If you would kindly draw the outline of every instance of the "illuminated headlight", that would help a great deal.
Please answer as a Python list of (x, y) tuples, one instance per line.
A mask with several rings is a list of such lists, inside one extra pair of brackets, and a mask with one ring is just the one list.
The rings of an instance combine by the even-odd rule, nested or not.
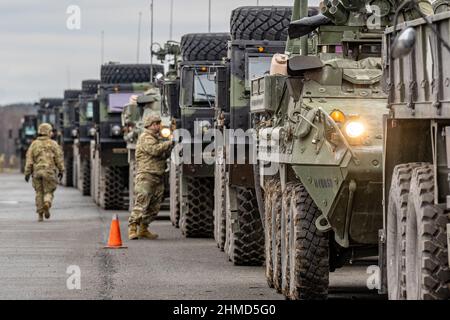
[(118, 125), (114, 125), (111, 130), (111, 131), (112, 136), (120, 136), (122, 134), (122, 130), (120, 126)]
[(89, 131), (89, 136), (94, 137), (96, 133), (96, 129), (94, 128), (90, 128)]
[(345, 129), (345, 131), (348, 137), (351, 138), (359, 138), (363, 135), (365, 131), (365, 127), (363, 123), (359, 121), (350, 121), (346, 124)]
[(169, 138), (172, 133), (170, 129), (168, 128), (162, 128), (160, 134), (163, 138)]
[(73, 138), (76, 138), (78, 135), (78, 130), (77, 129), (73, 129), (71, 133)]
[(200, 127), (203, 133), (206, 133), (211, 127), (211, 123), (208, 121), (201, 121), (200, 123)]

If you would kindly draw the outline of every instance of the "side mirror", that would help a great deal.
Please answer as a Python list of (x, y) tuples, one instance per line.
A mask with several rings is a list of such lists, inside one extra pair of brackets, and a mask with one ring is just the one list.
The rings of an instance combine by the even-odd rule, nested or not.
[(392, 58), (396, 59), (401, 58), (407, 56), (411, 52), (415, 45), (416, 39), (416, 31), (412, 27), (408, 27), (401, 32), (395, 39), (392, 45), (391, 50), (391, 54)]

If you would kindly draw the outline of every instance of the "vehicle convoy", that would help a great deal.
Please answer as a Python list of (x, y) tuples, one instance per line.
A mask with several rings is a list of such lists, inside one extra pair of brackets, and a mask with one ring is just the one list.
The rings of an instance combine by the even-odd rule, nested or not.
[(101, 66), (101, 81), (98, 92), (98, 108), (94, 108), (94, 119), (97, 130), (95, 137), (91, 144), (91, 191), (96, 204), (105, 209), (120, 209), (127, 210), (129, 206), (129, 179), (128, 152), (123, 135), (123, 128), (121, 124), (121, 114), (125, 105), (129, 102), (131, 95), (142, 95), (149, 87), (151, 68), (153, 71), (153, 75), (163, 72), (163, 66), (157, 65), (141, 64), (126, 64), (110, 63)]
[(382, 90), (382, 74), (381, 51), (383, 30), (395, 13), (391, 1), (381, 1), (385, 12), (371, 11), (370, 1), (323, 1), (320, 6), (321, 14), (308, 18), (308, 1), (296, 0), (294, 6), (285, 55), (276, 55), (272, 62), (271, 74), (251, 81), (251, 111), (258, 159), (255, 171), (256, 195), (265, 226), (266, 272), (268, 283), (290, 299), (324, 299), (328, 296), (329, 274), (349, 261), (364, 257), (378, 256), (378, 232), (382, 227), (382, 118), (387, 112), (387, 96)]
[[(166, 79), (163, 86), (163, 108), (167, 108), (177, 130), (175, 138), (178, 140), (173, 152), (170, 169), (171, 221), (178, 226), (186, 237), (213, 237), (214, 233), (213, 219), (214, 199), (214, 159), (211, 146), (213, 139), (213, 129), (217, 96), (227, 94), (216, 90), (215, 79), (225, 68), (221, 60), (227, 56), (227, 44), (230, 38), (228, 33), (185, 34), (181, 40), (181, 51), (182, 61), (179, 65), (179, 83), (173, 76)], [(179, 100), (175, 97), (179, 86)], [(221, 97), (218, 101), (224, 101)], [(179, 104), (176, 108), (177, 99)]]
[(22, 174), (24, 171), (26, 159), (26, 153), (33, 140), (37, 137), (37, 115), (25, 115), (22, 119), (21, 127), (19, 129), (18, 139), (16, 144), (17, 148), (17, 152), (19, 157), (19, 164)]
[(98, 108), (98, 101), (96, 96), (100, 82), (99, 80), (84, 80), (82, 83), (82, 90), (79, 97), (78, 110), (78, 126), (73, 129), (76, 136), (73, 146), (74, 164), (74, 177), (76, 177), (76, 186), (85, 197), (90, 195), (91, 184), (90, 181), (91, 176), (90, 167), (90, 146), (91, 142), (95, 137), (97, 131), (94, 119), (94, 109)]
[(292, 7), (283, 7), (265, 6), (251, 7), (247, 6), (234, 9), (231, 15), (231, 40), (228, 45), (228, 57), (224, 62), (224, 71), (218, 73), (216, 80), (217, 92), (226, 93), (216, 96), (215, 128), (223, 139), (215, 138), (215, 175), (214, 234), (218, 247), (225, 251), (231, 261), (237, 265), (261, 265), (264, 261), (264, 232), (255, 192), (253, 170), (253, 164), (250, 159), (249, 139), (243, 134), (251, 128), (250, 113), (250, 80), (255, 77), (259, 77), (269, 72), (272, 58), (275, 53), (284, 53), (287, 30), (292, 14)]
[(64, 90), (64, 99), (61, 110), (62, 118), (62, 128), (59, 143), (63, 150), (64, 157), (65, 173), (62, 180), (62, 184), (67, 187), (71, 187), (76, 186), (76, 178), (74, 170), (74, 141), (78, 135), (79, 104), (79, 97), (81, 93), (81, 90)]
[[(449, 1), (439, 1), (434, 3), (435, 14), (428, 17), (403, 23), (387, 29), (384, 44), (385, 74), (389, 97), (388, 101), (389, 113), (384, 122), (384, 198), (385, 210), (380, 244), (386, 258), (381, 261), (383, 285), (391, 299), (450, 299), (449, 247), (450, 241), (449, 211), (450, 207), (450, 103), (450, 70), (445, 66), (450, 54), (448, 31), (450, 27)], [(399, 7), (400, 17), (404, 8), (418, 12), (415, 2), (406, 2), (407, 6)]]

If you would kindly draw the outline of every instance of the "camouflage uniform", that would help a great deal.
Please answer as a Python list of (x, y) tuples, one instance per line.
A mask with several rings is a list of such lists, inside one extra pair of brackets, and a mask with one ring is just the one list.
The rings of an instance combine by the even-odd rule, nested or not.
[(146, 128), (137, 141), (136, 150), (136, 169), (134, 193), (135, 195), (134, 207), (129, 219), (129, 225), (131, 226), (140, 224), (142, 229), (146, 230), (148, 226), (156, 217), (159, 211), (161, 203), (163, 199), (164, 187), (163, 178), (167, 164), (166, 162), (170, 155), (172, 148), (172, 141), (162, 141), (159, 137), (159, 133), (156, 133), (146, 127), (152, 124), (152, 119), (158, 120), (159, 116), (150, 116), (145, 121)]
[(39, 128), (39, 137), (32, 143), (27, 152), (26, 158), (25, 173), (26, 181), (32, 174), (32, 183), (36, 193), (36, 209), (39, 216), (39, 220), (42, 221), (42, 217), (45, 213), (46, 218), (49, 218), (49, 210), (52, 204), (53, 198), (53, 194), (56, 189), (57, 183), (57, 176), (61, 176), (64, 172), (64, 163), (62, 151), (60, 147), (55, 141), (51, 140), (52, 127), (48, 124), (41, 124)]

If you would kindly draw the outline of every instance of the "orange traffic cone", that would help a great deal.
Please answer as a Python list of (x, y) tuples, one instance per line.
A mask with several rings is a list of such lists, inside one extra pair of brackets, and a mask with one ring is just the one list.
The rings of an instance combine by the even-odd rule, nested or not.
[(118, 216), (119, 215), (115, 214), (112, 219), (110, 230), (109, 238), (107, 246), (104, 248), (115, 249), (119, 249), (128, 248), (122, 245), (122, 244), (120, 228)]

